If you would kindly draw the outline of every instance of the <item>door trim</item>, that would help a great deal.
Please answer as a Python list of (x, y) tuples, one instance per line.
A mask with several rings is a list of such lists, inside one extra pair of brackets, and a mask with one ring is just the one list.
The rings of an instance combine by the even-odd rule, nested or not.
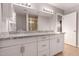
[(76, 12), (76, 47), (78, 47), (78, 12)]

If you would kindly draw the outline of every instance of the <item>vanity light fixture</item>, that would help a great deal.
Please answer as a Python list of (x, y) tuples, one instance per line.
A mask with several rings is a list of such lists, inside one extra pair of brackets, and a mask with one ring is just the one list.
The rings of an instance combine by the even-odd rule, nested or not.
[(53, 10), (47, 8), (43, 8), (43, 11), (49, 13), (53, 14)]
[(31, 3), (26, 3), (26, 6), (31, 7)]
[(35, 22), (33, 21), (29, 21), (30, 24), (33, 24)]
[(23, 5), (29, 7), (31, 7), (31, 3), (18, 3), (16, 4)]

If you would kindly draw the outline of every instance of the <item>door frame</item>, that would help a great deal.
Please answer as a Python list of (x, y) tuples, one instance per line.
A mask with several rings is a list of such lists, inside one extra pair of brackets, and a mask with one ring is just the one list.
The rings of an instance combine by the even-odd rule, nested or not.
[(78, 46), (78, 12), (76, 12), (76, 49)]

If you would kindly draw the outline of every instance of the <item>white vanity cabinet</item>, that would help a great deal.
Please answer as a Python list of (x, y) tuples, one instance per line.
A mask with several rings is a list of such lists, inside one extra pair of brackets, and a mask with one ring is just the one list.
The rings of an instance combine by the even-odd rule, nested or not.
[(18, 45), (14, 46), (12, 46), (8, 47), (0, 48), (0, 56), (21, 56), (22, 55), (20, 51), (21, 51), (20, 48), (20, 46)]
[(20, 37), (12, 39), (4, 40), (5, 41), (0, 41), (0, 56), (49, 56), (56, 55), (58, 53), (63, 51), (64, 47), (64, 34), (49, 34), (51, 35), (47, 34), (49, 35), (42, 35), (36, 36), (24, 37), (20, 38)]
[(54, 35), (51, 35), (50, 38), (50, 53), (51, 57), (52, 55), (56, 55), (58, 53), (63, 51), (64, 49), (64, 38), (63, 34), (58, 34)]
[(23, 56), (37, 56), (37, 43), (36, 42), (32, 42), (32, 43), (25, 44), (23, 45), (24, 51), (23, 52)]

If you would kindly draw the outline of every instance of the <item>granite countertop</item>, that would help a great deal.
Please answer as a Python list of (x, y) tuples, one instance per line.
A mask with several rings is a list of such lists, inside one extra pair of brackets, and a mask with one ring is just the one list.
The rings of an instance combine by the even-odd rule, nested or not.
[(19, 33), (2, 33), (0, 36), (0, 41), (5, 40), (13, 39), (20, 38), (31, 37), (35, 36), (33, 37), (38, 36), (46, 35), (59, 34), (65, 34), (63, 32), (59, 33), (61, 32), (57, 32), (47, 31), (41, 31), (35, 32), (37, 31), (33, 32), (25, 32), (21, 33), (23, 32)]

